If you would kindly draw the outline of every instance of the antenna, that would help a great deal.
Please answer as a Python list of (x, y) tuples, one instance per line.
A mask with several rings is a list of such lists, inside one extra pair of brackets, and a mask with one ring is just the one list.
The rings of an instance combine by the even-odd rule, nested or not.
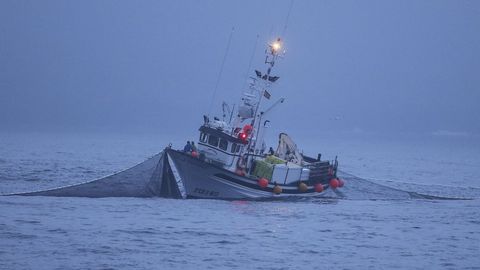
[(256, 53), (257, 44), (258, 44), (259, 35), (257, 33), (255, 43), (253, 48), (251, 56), (249, 62), (248, 68), (245, 74), (244, 84), (243, 85), (241, 89), (244, 90), (248, 81), (250, 71), (254, 57)]

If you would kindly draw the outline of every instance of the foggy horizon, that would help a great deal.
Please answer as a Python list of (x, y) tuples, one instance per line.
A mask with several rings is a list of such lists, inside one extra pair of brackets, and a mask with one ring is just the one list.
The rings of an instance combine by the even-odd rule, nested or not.
[[(234, 2), (198, 1), (137, 2), (93, 1), (79, 2), (45, 1), (38, 2), (2, 1), (0, 5), (0, 132), (109, 132), (132, 133), (152, 132), (170, 136), (190, 134), (195, 139), (204, 114), (208, 114), (214, 88), (232, 27), (234, 31), (212, 111), (220, 116), (221, 102), (237, 103), (247, 78), (252, 75), (254, 69), (263, 69), (265, 45), (280, 36), (284, 39), (286, 56), (276, 64), (274, 73), (281, 78), (273, 88), (271, 103), (283, 96), (287, 100), (275, 109), (270, 137), (281, 131), (294, 134), (387, 134), (391, 135), (414, 134), (464, 138), (480, 136), (480, 75), (480, 36), (478, 32), (480, 3), (472, 1), (367, 1), (297, 1), (293, 5), (284, 36), (282, 35), (291, 1)], [(258, 42), (250, 71), (246, 72), (258, 35)]]

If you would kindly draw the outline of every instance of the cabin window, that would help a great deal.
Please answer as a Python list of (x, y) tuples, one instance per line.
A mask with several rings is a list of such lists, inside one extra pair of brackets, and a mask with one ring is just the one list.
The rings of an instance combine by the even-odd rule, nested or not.
[(228, 147), (228, 141), (224, 139), (221, 139), (219, 144), (219, 148), (226, 151)]
[(200, 142), (205, 142), (203, 143), (207, 142), (207, 134), (205, 133), (201, 133), (200, 136)]
[(208, 144), (215, 147), (218, 147), (219, 138), (215, 136), (211, 135), (208, 138)]
[(238, 153), (240, 151), (241, 145), (234, 143), (233, 143), (231, 147), (231, 153)]

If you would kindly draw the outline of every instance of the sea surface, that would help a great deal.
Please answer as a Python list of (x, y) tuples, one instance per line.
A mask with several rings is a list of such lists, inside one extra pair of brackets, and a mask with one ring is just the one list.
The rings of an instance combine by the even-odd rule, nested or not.
[[(418, 138), (396, 139), (374, 139), (370, 138), (327, 140), (314, 143), (304, 142), (308, 154), (322, 153), (324, 158), (331, 159), (338, 155), (345, 184), (338, 197), (290, 201), (255, 202), (251, 201), (185, 200), (154, 198), (72, 198), (0, 196), (0, 269), (323, 269), (480, 269), (480, 142), (475, 138), (460, 136), (433, 136)], [(180, 149), (182, 142), (154, 135), (10, 133), (0, 133), (0, 194), (6, 194), (50, 188), (92, 180), (132, 166), (159, 152), (170, 142)]]

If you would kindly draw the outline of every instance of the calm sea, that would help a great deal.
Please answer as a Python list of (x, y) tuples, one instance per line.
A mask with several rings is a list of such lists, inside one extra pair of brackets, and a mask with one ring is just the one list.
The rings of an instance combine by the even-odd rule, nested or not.
[[(378, 139), (343, 140), (318, 142), (315, 146), (328, 159), (338, 153), (346, 185), (341, 191), (341, 198), (303, 200), (292, 202), (270, 202), (120, 198), (89, 199), (85, 198), (21, 197), (0, 197), (0, 269), (363, 269), (480, 269), (480, 143), (474, 139), (462, 137), (431, 137), (433, 138), (396, 140)], [(161, 151), (169, 142), (153, 135), (31, 134), (4, 134), (0, 135), (0, 194), (49, 188), (95, 179), (132, 166)], [(438, 199), (428, 199), (424, 195), (436, 196)], [(174, 145), (181, 147), (180, 142), (173, 141)], [(409, 194), (419, 194), (415, 199)]]

